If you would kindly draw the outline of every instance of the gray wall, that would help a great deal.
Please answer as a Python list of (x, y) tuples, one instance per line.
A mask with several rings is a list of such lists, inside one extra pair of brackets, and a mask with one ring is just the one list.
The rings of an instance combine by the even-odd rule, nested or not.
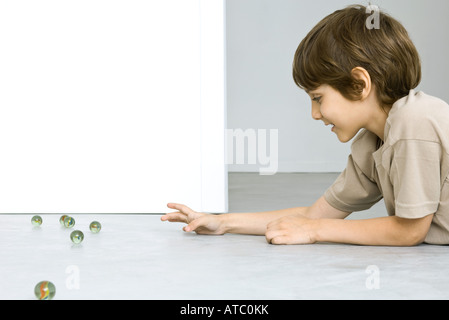
[[(279, 134), (278, 153), (278, 172), (337, 172), (344, 169), (350, 149), (350, 143), (341, 144), (333, 133), (319, 121), (314, 121), (310, 115), (310, 100), (305, 92), (296, 87), (292, 79), (291, 70), (293, 56), (299, 43), (316, 23), (334, 11), (357, 2), (338, 0), (327, 1), (321, 0), (310, 1), (298, 0), (227, 0), (227, 107), (227, 129), (277, 129)], [(449, 0), (378, 0), (372, 2), (397, 19), (406, 27), (421, 56), (423, 69), (423, 79), (418, 89), (439, 97), (449, 102), (449, 85), (446, 77), (449, 73)], [(234, 172), (259, 171), (261, 164), (237, 164), (229, 164), (229, 171)], [(368, 1), (363, 1), (359, 4), (368, 5)]]

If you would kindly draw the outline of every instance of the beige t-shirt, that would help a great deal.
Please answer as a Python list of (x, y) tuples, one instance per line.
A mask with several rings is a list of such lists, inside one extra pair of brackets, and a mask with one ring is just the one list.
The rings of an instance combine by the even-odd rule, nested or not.
[(388, 214), (404, 218), (419, 218), (435, 213), (430, 229), (425, 239), (425, 243), (438, 244), (449, 244), (449, 105), (440, 99), (412, 90), (409, 95), (399, 100), (393, 105), (386, 122), (383, 145), (379, 148), (379, 138), (374, 134), (366, 130), (361, 131), (353, 141), (347, 167), (323, 196), (331, 206), (346, 212), (367, 210), (383, 197)]

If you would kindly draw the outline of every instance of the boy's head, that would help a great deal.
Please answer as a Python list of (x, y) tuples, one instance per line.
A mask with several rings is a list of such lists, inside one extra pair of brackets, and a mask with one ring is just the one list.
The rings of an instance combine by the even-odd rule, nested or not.
[(359, 5), (348, 7), (330, 14), (317, 24), (301, 42), (295, 54), (293, 65), (293, 78), (299, 87), (308, 91), (314, 90), (324, 84), (329, 85), (340, 92), (344, 97), (350, 100), (358, 100), (364, 87), (364, 82), (356, 79), (351, 71), (358, 66), (367, 70), (375, 87), (378, 100), (382, 105), (390, 106), (399, 99), (407, 95), (410, 90), (417, 87), (421, 79), (421, 66), (418, 53), (405, 28), (396, 20), (384, 13), (379, 12), (379, 25), (373, 28), (367, 28), (367, 20), (370, 16), (370, 10), (367, 14), (366, 7)]

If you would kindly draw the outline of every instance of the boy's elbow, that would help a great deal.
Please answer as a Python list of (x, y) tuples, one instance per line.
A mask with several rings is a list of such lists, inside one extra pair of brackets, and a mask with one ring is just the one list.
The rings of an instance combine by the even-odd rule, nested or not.
[(396, 237), (395, 241), (398, 247), (399, 246), (410, 247), (417, 246), (423, 243), (425, 239), (425, 234), (423, 237), (422, 235), (418, 233), (411, 232), (407, 234), (404, 234), (400, 237)]
[(406, 242), (404, 246), (411, 246), (409, 247), (417, 246), (423, 243), (425, 239), (426, 235), (427, 234), (422, 235), (418, 234), (417, 235), (411, 236)]
[(416, 219), (412, 219), (398, 218), (401, 223), (403, 231), (402, 241), (401, 245), (406, 246), (417, 246), (424, 243), (431, 224), (433, 217), (433, 213), (425, 217)]
[(421, 244), (425, 242), (426, 237), (430, 227), (430, 224), (429, 227), (416, 230), (412, 234), (411, 238), (409, 241), (409, 246), (416, 246)]

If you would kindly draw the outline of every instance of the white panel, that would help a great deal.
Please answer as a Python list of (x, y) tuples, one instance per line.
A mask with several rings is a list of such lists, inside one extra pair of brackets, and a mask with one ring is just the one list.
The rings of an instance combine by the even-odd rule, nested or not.
[(219, 213), (228, 211), (227, 188), (227, 168), (225, 164), (225, 136), (226, 120), (225, 59), (225, 5), (224, 0), (200, 0), (201, 12), (201, 104), (202, 130), (201, 138), (202, 152), (202, 211)]
[[(4, 1), (0, 5), (0, 134), (0, 213), (43, 212), (84, 213), (142, 213), (167, 211), (166, 203), (172, 201), (183, 202), (202, 210), (201, 195), (201, 120), (223, 125), (224, 116), (208, 120), (208, 114), (201, 114), (200, 69), (200, 8), (198, 0), (128, 1), (83, 0), (77, 1)], [(224, 207), (223, 197), (220, 193), (219, 206)]]

